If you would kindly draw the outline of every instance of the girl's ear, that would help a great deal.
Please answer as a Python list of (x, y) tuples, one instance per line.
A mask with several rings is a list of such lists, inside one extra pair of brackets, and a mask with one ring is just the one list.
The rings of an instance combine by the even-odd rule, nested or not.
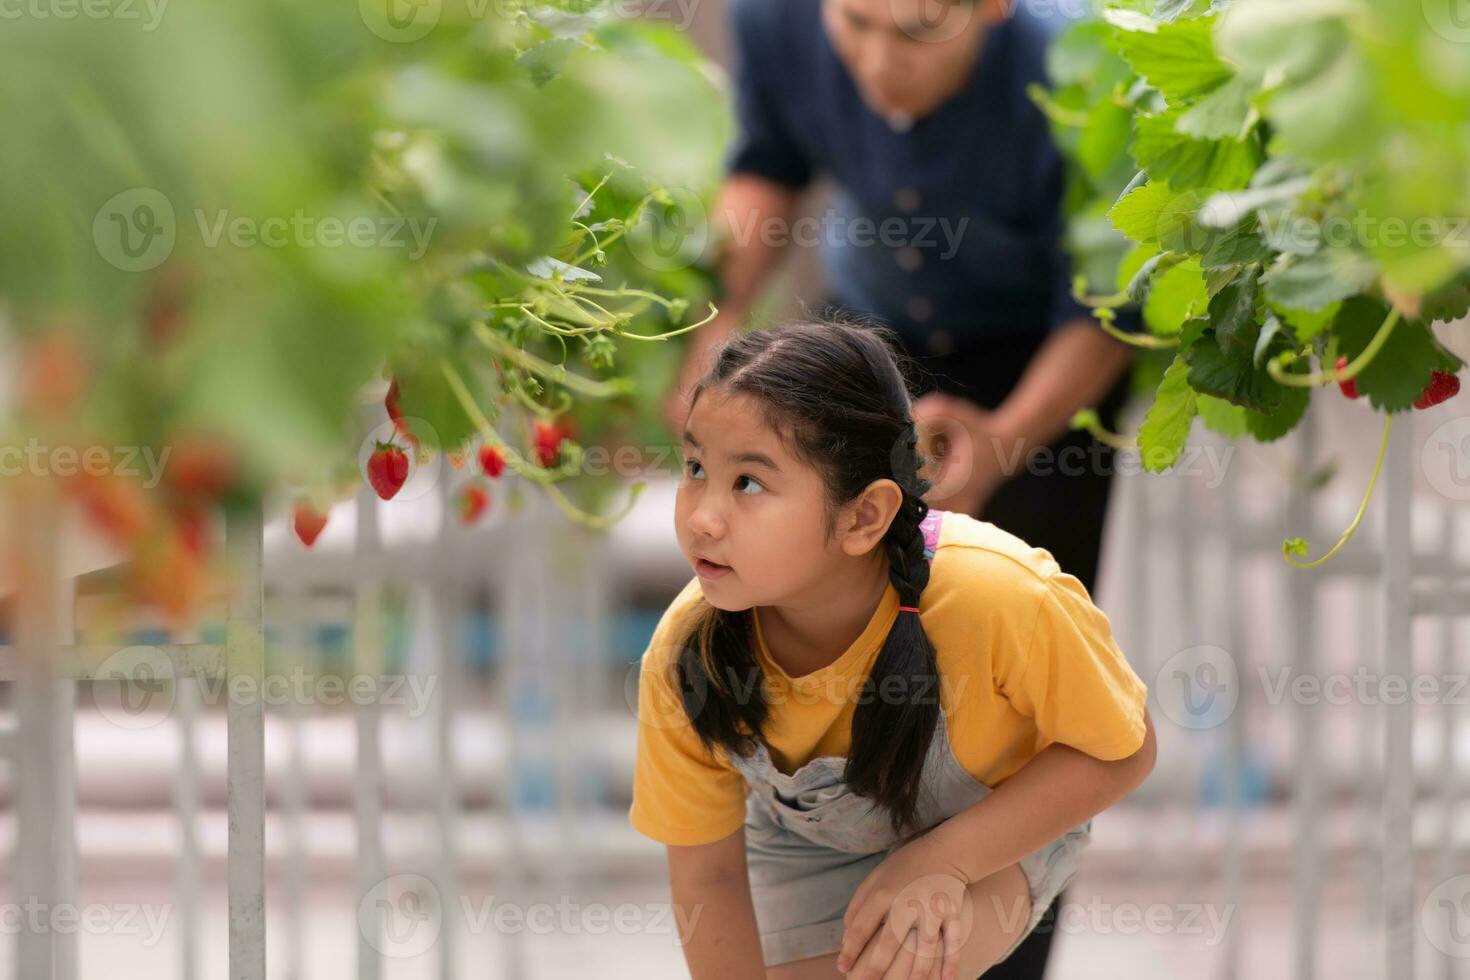
[(844, 552), (855, 557), (866, 554), (882, 542), (903, 501), (903, 491), (894, 480), (885, 478), (874, 481), (853, 501), (847, 505), (841, 545)]

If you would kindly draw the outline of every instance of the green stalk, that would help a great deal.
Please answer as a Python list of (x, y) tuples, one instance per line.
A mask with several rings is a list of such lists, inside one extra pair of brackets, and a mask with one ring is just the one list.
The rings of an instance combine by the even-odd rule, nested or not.
[(1365, 494), (1354, 518), (1332, 549), (1321, 557), (1310, 562), (1298, 562), (1292, 555), (1305, 553), (1306, 542), (1299, 538), (1283, 540), (1283, 556), (1287, 562), (1298, 568), (1306, 569), (1320, 566), (1335, 555), (1351, 538), (1359, 526), (1377, 481), (1387, 450), (1392, 419), (1391, 415), (1385, 417), (1382, 439), (1375, 465)]

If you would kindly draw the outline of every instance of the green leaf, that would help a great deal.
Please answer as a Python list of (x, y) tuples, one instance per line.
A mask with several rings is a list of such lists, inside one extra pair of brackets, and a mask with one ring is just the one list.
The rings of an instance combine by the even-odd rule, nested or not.
[(579, 48), (588, 47), (580, 38), (552, 38), (533, 45), (521, 53), (516, 59), (518, 64), (527, 71), (535, 85), (540, 86), (556, 77), (569, 55)]
[(1265, 262), (1273, 257), (1274, 252), (1262, 237), (1253, 231), (1245, 230), (1249, 226), (1243, 225), (1221, 231), (1201, 229), (1202, 234), (1208, 241), (1200, 263), (1204, 269), (1211, 269)]
[(1220, 18), (1215, 40), (1221, 54), (1237, 64), (1248, 66), (1263, 74), (1289, 79), (1311, 77), (1339, 50), (1348, 33), (1348, 27), (1358, 10), (1352, 0), (1293, 0), (1289, 4), (1275, 0), (1237, 0)]
[[(1196, 221), (1205, 228), (1226, 228), (1238, 225), (1255, 211), (1265, 207), (1293, 205), (1300, 195), (1310, 188), (1312, 180), (1306, 176), (1264, 186), (1258, 186), (1247, 189), (1219, 193), (1209, 197), (1200, 210)], [(1265, 172), (1264, 165), (1257, 175)]]
[(1087, 124), (1079, 136), (1077, 147), (1077, 157), (1090, 179), (1098, 183), (1110, 182), (1121, 168), (1129, 168), (1127, 149), (1132, 132), (1132, 112), (1112, 99), (1105, 98), (1096, 103), (1088, 112)]
[(1153, 11), (1153, 18), (1161, 23), (1175, 20), (1201, 11), (1208, 6), (1209, 0), (1158, 0)]
[(1213, 16), (1159, 23), (1140, 17), (1114, 16), (1123, 12), (1109, 10), (1103, 15), (1118, 29), (1113, 36), (1113, 42), (1122, 57), (1142, 76), (1170, 100), (1188, 100), (1207, 93), (1228, 81), (1233, 75), (1231, 68), (1216, 56), (1212, 41)]
[(1242, 350), (1249, 352), (1254, 348), (1259, 327), (1256, 309), (1260, 273), (1256, 267), (1248, 267), (1208, 301), (1209, 316), (1217, 342), (1223, 351)]
[(1196, 139), (1177, 131), (1178, 110), (1171, 110), (1162, 114), (1139, 116), (1135, 122), (1135, 138), (1129, 150), (1138, 165), (1149, 170), (1152, 177), (1163, 180), (1175, 187), (1204, 187), (1227, 190), (1245, 187), (1258, 166), (1260, 158), (1259, 148), (1254, 138), (1246, 140), (1229, 139), (1207, 140)]
[(1108, 213), (1109, 220), (1119, 232), (1138, 242), (1157, 242), (1165, 251), (1189, 251), (1194, 227), (1193, 218), (1204, 197), (1201, 191), (1174, 192), (1166, 183), (1151, 181), (1138, 187), (1120, 199)]
[(1189, 365), (1188, 381), (1197, 391), (1215, 396), (1253, 412), (1270, 413), (1281, 403), (1281, 386), (1274, 382), (1265, 371), (1254, 367), (1251, 349), (1234, 348), (1227, 354), (1211, 334), (1207, 333), (1197, 339), (1188, 350)]
[(1422, 318), (1428, 322), (1443, 322), (1457, 320), (1470, 313), (1470, 282), (1460, 281), (1450, 283), (1425, 297), (1423, 301)]
[(1197, 398), (1196, 405), (1197, 412), (1204, 425), (1211, 430), (1228, 438), (1237, 438), (1248, 433), (1248, 418), (1253, 414), (1238, 406), (1211, 395), (1199, 394)]
[(1304, 415), (1309, 403), (1311, 389), (1300, 387), (1286, 387), (1278, 385), (1280, 400), (1276, 407), (1267, 414), (1248, 412), (1244, 414), (1245, 423), (1250, 433), (1257, 441), (1265, 443), (1276, 441), (1294, 429)]
[(539, 256), (527, 264), (526, 271), (537, 278), (550, 281), (563, 281), (567, 282), (582, 281), (600, 282), (602, 278), (598, 274), (582, 268), (570, 265), (551, 256)]
[(1180, 114), (1176, 126), (1180, 133), (1200, 139), (1208, 140), (1241, 138), (1258, 117), (1250, 102), (1258, 87), (1258, 81), (1248, 76), (1237, 75)]
[(1151, 332), (1161, 335), (1175, 335), (1180, 331), (1184, 322), (1205, 310), (1209, 301), (1198, 262), (1191, 258), (1170, 268), (1156, 278), (1143, 305), (1144, 320)]
[(1273, 305), (1273, 309), (1289, 325), (1300, 342), (1305, 343), (1311, 340), (1333, 321), (1340, 307), (1340, 303), (1334, 303), (1319, 311), (1313, 311), (1285, 308)]
[(1184, 322), (1181, 328), (1178, 339), (1181, 350), (1186, 350), (1195, 343), (1209, 326), (1209, 321), (1207, 317), (1194, 317)]
[(1179, 352), (1166, 370), (1139, 431), (1138, 442), (1143, 467), (1151, 472), (1163, 472), (1176, 462), (1188, 436), (1195, 413), (1196, 394), (1188, 381), (1189, 366), (1184, 352)]
[[(444, 450), (455, 449), (476, 433), (477, 429), (447, 383), (437, 356), (396, 360), (393, 365), (393, 376), (398, 382), (401, 409), (410, 432), (429, 448)], [(467, 362), (451, 358), (451, 362), (483, 411), (490, 403), (479, 386), (476, 373)]]
[(1298, 346), (1290, 335), (1289, 330), (1274, 313), (1267, 311), (1254, 348), (1253, 363), (1259, 367), (1263, 360), (1264, 356), (1278, 337), (1282, 338), (1289, 346), (1294, 347)]
[(1314, 312), (1371, 288), (1377, 279), (1377, 266), (1370, 258), (1354, 250), (1340, 247), (1326, 247), (1312, 255), (1304, 257), (1288, 256), (1261, 277), (1268, 300), (1274, 305)]
[[(1398, 324), (1373, 359), (1356, 377), (1359, 392), (1377, 409), (1391, 413), (1408, 410), (1429, 382), (1434, 369), (1457, 371), (1462, 365), (1459, 359), (1442, 348), (1422, 323), (1410, 321)], [(1365, 349), (1388, 315), (1389, 307), (1380, 301), (1366, 297), (1353, 297), (1344, 302), (1333, 324), (1333, 330), (1339, 340), (1339, 353), (1353, 359)]]

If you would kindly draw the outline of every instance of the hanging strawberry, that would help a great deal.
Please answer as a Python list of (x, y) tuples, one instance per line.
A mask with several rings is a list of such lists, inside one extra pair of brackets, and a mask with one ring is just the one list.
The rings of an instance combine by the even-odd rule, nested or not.
[(555, 422), (536, 421), (533, 438), (536, 460), (542, 468), (550, 468), (557, 464), (560, 454), (560, 446), (564, 436), (560, 427)]
[(471, 484), (464, 487), (460, 492), (458, 498), (458, 509), (461, 522), (466, 526), (474, 524), (488, 509), (490, 502), (490, 494), (486, 488), (477, 484)]
[(489, 445), (484, 445), (479, 451), (479, 463), (486, 476), (492, 478), (498, 478), (504, 470), (506, 464), (504, 457), (496, 447)]
[(409, 459), (403, 449), (394, 443), (379, 441), (368, 462), (368, 479), (370, 484), (382, 499), (391, 500), (399, 491), (407, 480), (409, 473)]
[(169, 455), (165, 464), (170, 485), (180, 498), (190, 501), (211, 501), (219, 499), (237, 480), (239, 466), (234, 449), (217, 437), (202, 433), (181, 433), (175, 435), (168, 447)]
[[(1351, 399), (1357, 399), (1359, 396), (1355, 378), (1351, 378), (1344, 380), (1339, 380), (1338, 384), (1342, 394)], [(1339, 372), (1343, 371), (1347, 365), (1349, 359), (1345, 356), (1340, 356), (1336, 364), (1336, 370)]]
[(293, 510), (293, 529), (297, 537), (305, 547), (311, 548), (327, 524), (328, 514), (319, 510), (310, 502), (303, 499), (295, 503)]
[(410, 446), (417, 447), (419, 440), (410, 430), (404, 419), (401, 404), (401, 397), (398, 380), (394, 378), (391, 382), (385, 401), (385, 408), (389, 417), (394, 424), (396, 431), (403, 436)]
[(1413, 403), (1413, 408), (1423, 410), (1441, 403), (1454, 396), (1459, 392), (1461, 386), (1457, 375), (1440, 369), (1434, 369), (1431, 376), (1431, 380), (1419, 397)]

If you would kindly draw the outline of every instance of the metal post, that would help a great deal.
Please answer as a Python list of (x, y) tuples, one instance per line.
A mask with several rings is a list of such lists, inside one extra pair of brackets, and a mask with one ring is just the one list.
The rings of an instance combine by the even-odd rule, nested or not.
[[(356, 774), (353, 785), (353, 801), (357, 840), (357, 859), (354, 866), (356, 907), (361, 909), (370, 891), (382, 882), (385, 876), (381, 828), (383, 782), (380, 743), (380, 706), (375, 699), (365, 699), (354, 706), (356, 741)], [(377, 677), (383, 672), (383, 636), (382, 623), (384, 586), (378, 575), (381, 545), (378, 524), (378, 499), (373, 489), (364, 482), (358, 493), (356, 505), (356, 558), (369, 571), (357, 581), (354, 594), (353, 669), (359, 675)], [(357, 980), (377, 980), (381, 976), (383, 943), (380, 918), (372, 916), (360, 923), (357, 946)]]
[(187, 671), (175, 675), (175, 701), (180, 750), (178, 779), (175, 784), (175, 805), (179, 826), (180, 850), (176, 872), (176, 893), (179, 905), (180, 949), (180, 975), (186, 980), (196, 980), (200, 975), (202, 880), (200, 851), (198, 841), (198, 823), (201, 806), (200, 777), (197, 747), (197, 720), (201, 693), (199, 676)]
[[(1415, 785), (1412, 751), (1412, 700), (1406, 698), (1380, 707), (1384, 720), (1382, 869), (1386, 980), (1413, 980), (1415, 928), (1414, 854), (1412, 824)], [(1384, 602), (1381, 659), (1385, 676), (1392, 674), (1411, 675), (1413, 670), (1411, 640), (1412, 557), (1411, 523), (1413, 447), (1413, 414), (1406, 411), (1394, 419), (1382, 468), (1383, 558), (1380, 584)]]
[[(1318, 916), (1321, 892), (1322, 864), (1322, 782), (1319, 745), (1319, 720), (1315, 705), (1303, 702), (1292, 706), (1295, 735), (1294, 781), (1295, 785), (1294, 814), (1296, 954), (1295, 976), (1300, 980), (1314, 980), (1317, 974)], [(1291, 644), (1286, 660), (1297, 676), (1316, 677), (1318, 670), (1317, 632), (1316, 628), (1318, 571), (1284, 567)], [(1307, 484), (1316, 456), (1316, 421), (1309, 410), (1299, 425), (1299, 467), (1291, 483), (1286, 511), (1287, 526), (1294, 530), (1305, 529), (1311, 535), (1313, 515), (1311, 492)]]
[[(457, 630), (458, 617), (463, 606), (464, 593), (455, 581), (441, 583), (429, 591), (426, 604), (433, 645), (433, 668), (439, 676), (434, 701), (434, 716), (437, 771), (435, 805), (440, 841), (435, 881), (444, 915), (444, 922), (439, 941), (439, 972), (441, 980), (453, 980), (458, 946), (459, 874), (458, 822), (460, 799), (454, 756), (454, 726), (459, 682)], [(449, 482), (446, 478), (441, 483), (441, 525), (439, 535), (441, 546), (447, 547), (458, 530), (453, 519)]]
[(231, 980), (266, 980), (264, 805), (264, 760), (262, 523), (259, 509), (230, 511), (227, 518), (226, 545), (232, 578), (227, 621), (228, 845), (229, 967)]
[[(20, 908), (38, 907), (42, 921), (50, 918), (61, 892), (58, 877), (59, 827), (54, 808), (61, 783), (54, 763), (60, 751), (58, 732), (58, 699), (53, 695), (61, 673), (57, 660), (63, 654), (59, 640), (58, 548), (57, 515), (54, 506), (45, 500), (38, 487), (24, 487), (16, 499), (14, 535), (27, 559), (20, 572), (16, 598), (16, 682), (14, 690), (17, 719), (16, 741), (17, 831), (13, 903)], [(15, 947), (17, 978), (51, 980), (57, 960), (54, 934), (44, 924), (32, 929), (36, 916), (24, 915)], [(35, 491), (34, 495), (23, 496), (25, 490)]]
[[(1240, 975), (1243, 939), (1243, 902), (1244, 864), (1243, 827), (1246, 726), (1250, 700), (1241, 695), (1228, 720), (1227, 781), (1227, 815), (1223, 856), (1225, 876), (1226, 909), (1233, 913), (1225, 940), (1221, 973), (1222, 980), (1234, 980)], [(1220, 488), (1224, 558), (1220, 598), (1225, 614), (1227, 646), (1243, 677), (1247, 670), (1240, 603), (1240, 578), (1245, 551), (1241, 543), (1241, 522), (1239, 509), (1240, 481), (1236, 470), (1228, 467)]]
[[(1455, 748), (1462, 708), (1455, 706), (1449, 697), (1440, 707), (1441, 736), (1439, 765), (1441, 822), (1437, 853), (1435, 882), (1443, 882), (1455, 876), (1457, 869), (1455, 856), (1454, 819), (1461, 777), (1457, 764)], [(1440, 556), (1445, 565), (1441, 584), (1446, 602), (1439, 620), (1440, 658), (1440, 679), (1445, 682), (1456, 675), (1455, 631), (1458, 622), (1451, 600), (1456, 582), (1455, 564), (1457, 557), (1456, 545), (1463, 515), (1447, 506), (1440, 508)], [(1442, 954), (1438, 959), (1438, 980), (1454, 980), (1455, 969), (1454, 958)]]

